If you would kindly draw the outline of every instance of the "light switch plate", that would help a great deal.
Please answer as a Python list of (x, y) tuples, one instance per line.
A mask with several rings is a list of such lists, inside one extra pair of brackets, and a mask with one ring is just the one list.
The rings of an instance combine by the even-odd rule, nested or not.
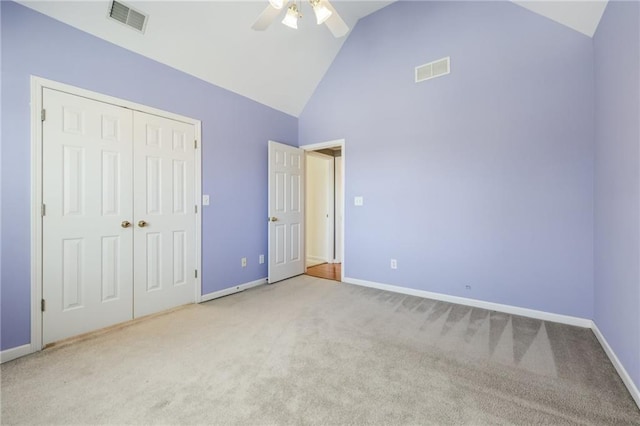
[(208, 206), (210, 204), (210, 200), (209, 195), (203, 195), (202, 198), (202, 205), (204, 206)]
[(357, 206), (363, 206), (363, 203), (364, 201), (362, 196), (358, 196), (354, 197), (354, 205)]

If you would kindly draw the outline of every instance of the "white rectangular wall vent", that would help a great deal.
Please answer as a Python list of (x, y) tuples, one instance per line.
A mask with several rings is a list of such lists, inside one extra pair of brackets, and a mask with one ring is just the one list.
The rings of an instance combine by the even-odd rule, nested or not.
[(109, 13), (109, 17), (134, 29), (140, 32), (144, 33), (148, 17), (148, 16), (118, 1), (112, 1)]
[(415, 68), (415, 83), (420, 82), (451, 73), (450, 72), (450, 57), (446, 57), (441, 59), (425, 64), (419, 66)]

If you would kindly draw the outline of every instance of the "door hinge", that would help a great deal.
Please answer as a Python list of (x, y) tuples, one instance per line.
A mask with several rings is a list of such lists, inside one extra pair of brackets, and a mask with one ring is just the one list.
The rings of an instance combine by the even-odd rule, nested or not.
[(197, 205), (193, 206), (195, 207), (195, 212), (197, 215), (198, 211), (198, 206)]
[(197, 140), (198, 139), (194, 140), (194, 149), (197, 149)]
[(198, 276), (198, 271), (196, 268), (195, 273), (195, 278), (199, 277)]
[(46, 205), (43, 203), (41, 207), (41, 215), (43, 218), (46, 214)]
[(41, 311), (44, 312), (45, 310), (46, 305), (45, 300), (46, 299), (41, 299)]
[(46, 119), (46, 111), (47, 110), (43, 109), (41, 111), (41, 120), (43, 123)]

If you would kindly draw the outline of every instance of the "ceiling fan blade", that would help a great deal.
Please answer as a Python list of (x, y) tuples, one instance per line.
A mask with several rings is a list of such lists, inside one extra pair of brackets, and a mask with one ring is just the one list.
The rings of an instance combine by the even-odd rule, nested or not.
[(331, 15), (325, 22), (326, 25), (335, 37), (338, 38), (342, 37), (350, 31), (348, 26), (339, 15), (335, 9), (328, 0), (323, 0), (323, 4), (333, 13)]
[(259, 16), (256, 20), (251, 27), (254, 30), (259, 31), (263, 31), (267, 29), (271, 24), (277, 18), (281, 11), (281, 10), (275, 8), (269, 4)]

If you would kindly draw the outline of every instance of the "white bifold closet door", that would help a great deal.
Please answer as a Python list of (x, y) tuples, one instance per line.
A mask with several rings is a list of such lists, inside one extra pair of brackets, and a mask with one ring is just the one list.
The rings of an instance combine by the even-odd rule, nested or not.
[(184, 123), (45, 88), (42, 99), (47, 118), (43, 122), (43, 270), (43, 345), (190, 302), (195, 300), (195, 262), (194, 125)]

